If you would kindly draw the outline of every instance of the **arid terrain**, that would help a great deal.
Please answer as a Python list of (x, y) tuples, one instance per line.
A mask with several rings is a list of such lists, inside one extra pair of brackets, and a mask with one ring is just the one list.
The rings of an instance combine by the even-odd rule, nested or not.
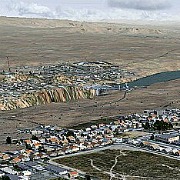
[(83, 100), (65, 103), (52, 103), (47, 105), (30, 107), (31, 108), (20, 109), (9, 111), (0, 111), (0, 131), (1, 135), (0, 144), (1, 150), (8, 147), (3, 145), (5, 143), (5, 139), (9, 134), (13, 138), (19, 137), (23, 137), (23, 134), (18, 135), (16, 130), (19, 128), (28, 128), (37, 126), (40, 124), (53, 125), (57, 125), (63, 127), (68, 127), (82, 123), (91, 121), (101, 119), (102, 117), (113, 116), (120, 114), (141, 113), (146, 109), (150, 109), (175, 108), (180, 108), (180, 102), (179, 98), (180, 94), (180, 80), (177, 80), (164, 83), (155, 84), (146, 88), (139, 89), (132, 91), (128, 92), (125, 99), (118, 101), (120, 99), (124, 96), (124, 92), (118, 92), (103, 96), (96, 97), (95, 99), (89, 100), (85, 99)]
[[(132, 25), (104, 23), (84, 23), (70, 21), (48, 20), (42, 20), (10, 18), (0, 17), (0, 67), (1, 71), (8, 69), (7, 56), (11, 68), (24, 65), (38, 65), (55, 64), (61, 62), (98, 61), (105, 61), (120, 65), (122, 69), (126, 69), (135, 73), (137, 78), (156, 73), (166, 71), (174, 71), (180, 69), (180, 41), (179, 37), (180, 31), (179, 27), (174, 28), (167, 25), (156, 26)], [(109, 94), (109, 95), (97, 97), (91, 100), (87, 99), (78, 101), (74, 101), (66, 103), (53, 103), (46, 105), (32, 107), (24, 109), (20, 109), (9, 111), (0, 111), (0, 151), (10, 148), (4, 145), (5, 139), (9, 134), (13, 138), (19, 137), (16, 130), (19, 128), (28, 128), (42, 124), (50, 124), (65, 127), (72, 126), (81, 123), (99, 119), (103, 117), (136, 112), (141, 112), (145, 109), (162, 108), (171, 107), (176, 108), (180, 108), (180, 102), (179, 98), (180, 92), (180, 79), (166, 83), (159, 83), (143, 89), (138, 89), (128, 92), (125, 98), (119, 101), (124, 95), (123, 91)]]
[(31, 19), (6, 18), (1, 16), (0, 21), (0, 57), (1, 65), (0, 69), (7, 69), (7, 55), (9, 58), (10, 66), (27, 65), (51, 64), (61, 62), (92, 61), (106, 61), (115, 63), (121, 66), (136, 73), (137, 78), (151, 74), (164, 71), (170, 71), (180, 69), (179, 56), (180, 58), (180, 45), (179, 40), (180, 27), (174, 24), (166, 25), (142, 25), (144, 24), (135, 25), (134, 22), (130, 26), (130, 22), (121, 24), (105, 23), (93, 23), (53, 20)]

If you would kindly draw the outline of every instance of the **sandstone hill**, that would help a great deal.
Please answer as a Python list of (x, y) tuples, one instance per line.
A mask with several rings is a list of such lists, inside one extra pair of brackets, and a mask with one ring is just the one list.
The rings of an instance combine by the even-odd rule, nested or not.
[(32, 93), (23, 94), (21, 97), (15, 99), (11, 98), (4, 100), (3, 99), (0, 103), (0, 110), (10, 110), (20, 108), (25, 108), (38, 105), (42, 105), (52, 103), (68, 102), (70, 101), (88, 98), (93, 98), (95, 95), (95, 91), (93, 90), (86, 90), (80, 87), (75, 87), (69, 86), (67, 87), (58, 88), (52, 89), (46, 89)]

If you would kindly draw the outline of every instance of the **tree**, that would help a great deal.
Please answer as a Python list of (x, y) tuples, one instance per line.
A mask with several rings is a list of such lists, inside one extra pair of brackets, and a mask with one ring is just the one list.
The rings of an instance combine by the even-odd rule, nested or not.
[(154, 140), (154, 134), (152, 134), (150, 138), (150, 140)]
[(174, 128), (173, 127), (173, 125), (169, 122), (164, 122), (162, 119), (161, 121), (157, 120), (154, 124), (153, 126), (154, 130), (162, 131), (166, 131), (166, 130)]
[(168, 122), (170, 123), (168, 123), (169, 129), (173, 129), (173, 127), (172, 123)]
[(11, 144), (11, 137), (8, 136), (6, 139), (6, 143), (9, 144)]
[(150, 130), (150, 126), (149, 122), (147, 122), (143, 125), (144, 129), (148, 130), (149, 128)]
[(25, 143), (26, 149), (31, 150), (32, 150), (32, 148), (30, 144)]
[(66, 133), (66, 137), (71, 136), (75, 137), (75, 135), (73, 131), (68, 130), (67, 135)]
[(90, 175), (85, 175), (86, 180), (91, 180), (91, 179)]
[(0, 179), (1, 180), (9, 180), (11, 179), (7, 176), (2, 176)]
[(40, 153), (43, 152), (47, 152), (47, 150), (42, 146), (41, 145), (38, 149), (39, 154)]
[(37, 140), (38, 141), (39, 140), (37, 136), (34, 135), (33, 134), (31, 139), (33, 140)]

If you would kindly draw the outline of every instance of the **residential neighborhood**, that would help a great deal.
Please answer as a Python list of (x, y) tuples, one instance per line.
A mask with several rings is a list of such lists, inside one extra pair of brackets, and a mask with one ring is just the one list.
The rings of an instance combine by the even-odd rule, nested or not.
[[(131, 146), (151, 152), (163, 154), (168, 157), (172, 157), (180, 160), (180, 130), (171, 128), (175, 123), (177, 124), (180, 120), (180, 109), (167, 109), (163, 110), (145, 110), (143, 114), (134, 114), (123, 116), (122, 115), (109, 118), (109, 123), (96, 123), (80, 129), (76, 128), (63, 128), (51, 125), (47, 126), (41, 125), (32, 129), (19, 129), (18, 133), (26, 133), (32, 136), (28, 139), (13, 139), (13, 137), (7, 137), (6, 141), (7, 145), (15, 144), (23, 149), (16, 151), (0, 152), (0, 177), (7, 175), (11, 179), (36, 179), (40, 177), (39, 179), (52, 179), (58, 177), (69, 179), (80, 177), (85, 179), (85, 173), (73, 168), (53, 163), (52, 158), (64, 157), (70, 154), (75, 154), (81, 152), (87, 153), (86, 152), (106, 148), (117, 145), (125, 144), (127, 146)], [(161, 122), (172, 125), (165, 130), (161, 127), (157, 126), (157, 122)], [(133, 132), (137, 135), (132, 136)]]

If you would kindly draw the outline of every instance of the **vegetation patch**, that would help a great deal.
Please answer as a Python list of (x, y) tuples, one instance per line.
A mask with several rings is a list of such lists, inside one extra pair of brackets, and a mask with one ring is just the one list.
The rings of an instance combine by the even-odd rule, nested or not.
[[(125, 151), (115, 150), (106, 150), (96, 153), (88, 154), (70, 157), (57, 160), (55, 161), (61, 164), (75, 168), (88, 173), (90, 175), (95, 176), (101, 179), (107, 180), (111, 177), (110, 173), (114, 174), (115, 177), (124, 177), (129, 180), (136, 179), (152, 179), (167, 180), (171, 179), (176, 180), (180, 179), (180, 161), (173, 159), (168, 158), (161, 156), (152, 154), (145, 152), (131, 151), (123, 150)], [(115, 163), (115, 159), (117, 159), (117, 163)]]

